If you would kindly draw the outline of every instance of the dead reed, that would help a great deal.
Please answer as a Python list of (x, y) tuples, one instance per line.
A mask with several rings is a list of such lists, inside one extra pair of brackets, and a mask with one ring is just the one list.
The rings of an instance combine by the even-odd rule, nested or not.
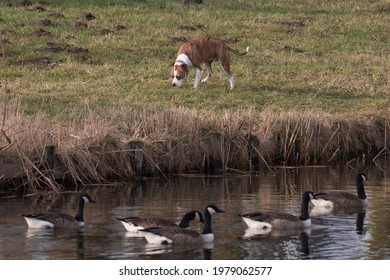
[[(260, 169), (280, 166), (327, 165), (354, 160), (367, 160), (376, 158), (388, 152), (386, 140), (390, 121), (386, 118), (364, 116), (352, 117), (307, 111), (303, 112), (266, 110), (260, 112), (255, 110), (217, 113), (179, 108), (163, 109), (156, 106), (113, 109), (109, 118), (101, 118), (97, 112), (90, 111), (87, 116), (71, 123), (50, 119), (42, 115), (27, 116), (19, 106), (12, 103), (4, 128), (7, 132), (7, 138), (0, 136), (0, 147), (8, 147), (1, 150), (2, 157), (9, 162), (19, 163), (21, 171), (14, 176), (24, 178), (19, 184), (33, 191), (48, 188), (58, 190), (57, 179), (65, 180), (71, 184), (97, 184), (118, 181), (125, 181), (135, 178), (134, 155), (135, 150), (141, 150), (143, 155), (142, 176), (167, 176), (171, 174), (190, 173), (209, 173), (214, 150), (210, 142), (210, 135), (216, 134), (220, 136), (222, 172), (247, 172), (251, 170), (250, 166), (256, 164)], [(47, 151), (55, 147), (55, 164), (49, 164)], [(255, 152), (255, 164), (248, 151), (249, 144)], [(2, 180), (15, 179), (5, 174), (1, 174)], [(134, 148), (134, 143), (141, 143), (141, 148)]]

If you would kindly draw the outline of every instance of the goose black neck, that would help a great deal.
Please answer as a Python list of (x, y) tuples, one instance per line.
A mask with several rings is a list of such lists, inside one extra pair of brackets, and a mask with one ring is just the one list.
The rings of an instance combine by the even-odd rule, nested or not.
[(363, 200), (367, 198), (364, 187), (364, 180), (362, 176), (363, 175), (358, 174), (358, 176), (356, 178), (356, 182), (357, 192), (358, 198)]
[(309, 193), (305, 193), (302, 199), (301, 209), (301, 213), (300, 220), (304, 221), (310, 219), (309, 213), (309, 209), (310, 195)]
[(75, 218), (77, 221), (82, 222), (84, 221), (83, 216), (85, 202), (83, 197), (82, 196), (79, 200), (78, 205), (77, 214)]
[(211, 215), (208, 210), (207, 207), (206, 207), (204, 211), (204, 226), (202, 234), (207, 234), (212, 233), (211, 222)]
[(188, 228), (190, 225), (190, 221), (194, 219), (194, 213), (190, 212), (190, 213), (185, 214), (182, 218), (180, 222), (179, 227), (184, 228)]

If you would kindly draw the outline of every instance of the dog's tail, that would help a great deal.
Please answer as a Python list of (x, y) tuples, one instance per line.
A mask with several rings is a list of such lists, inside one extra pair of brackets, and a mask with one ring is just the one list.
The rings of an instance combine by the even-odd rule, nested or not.
[(236, 55), (241, 56), (242, 56), (246, 55), (249, 51), (249, 46), (248, 46), (245, 51), (246, 52), (241, 53), (237, 50), (235, 49), (231, 49), (233, 48), (228, 47), (228, 50)]

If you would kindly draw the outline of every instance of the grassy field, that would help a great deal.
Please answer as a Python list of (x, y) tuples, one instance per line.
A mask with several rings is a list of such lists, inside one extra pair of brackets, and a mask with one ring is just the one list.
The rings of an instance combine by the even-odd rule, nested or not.
[[(122, 166), (126, 157), (102, 159), (101, 155), (111, 149), (125, 151), (127, 143), (133, 139), (143, 139), (148, 150), (149, 166), (157, 174), (163, 167), (162, 158), (173, 151), (166, 147), (159, 149), (160, 144), (168, 139), (181, 139), (183, 144), (180, 150), (179, 171), (202, 169), (211, 152), (204, 147), (204, 140), (209, 131), (218, 131), (224, 134), (225, 166), (240, 169), (239, 161), (248, 162), (246, 151), (239, 151), (247, 142), (247, 133), (257, 135), (261, 144), (260, 154), (263, 165), (286, 164), (330, 163), (335, 160), (363, 158), (368, 152), (374, 155), (386, 145), (390, 113), (389, 83), (390, 53), (390, 3), (383, 0), (352, 1), (264, 0), (206, 0), (200, 5), (186, 5), (180, 0), (166, 0), (34, 1), (12, 1), (0, 0), (0, 86), (1, 122), (0, 150), (6, 157), (39, 158), (47, 145), (58, 146), (58, 156), (74, 171), (73, 179), (84, 173), (92, 176), (128, 178), (127, 171), (120, 175), (110, 169), (113, 161)], [(241, 51), (250, 46), (249, 54), (243, 57), (232, 56), (232, 71), (236, 80), (235, 88), (230, 91), (228, 81), (217, 63), (213, 66), (215, 74), (208, 84), (193, 88), (194, 71), (190, 69), (190, 76), (181, 89), (170, 86), (170, 67), (183, 40), (209, 35), (227, 40), (232, 47)], [(96, 161), (107, 169), (96, 175)], [(90, 163), (82, 162), (85, 155), (90, 157)]]
[[(54, 116), (80, 110), (80, 104), (87, 104), (91, 108), (104, 111), (107, 106), (155, 103), (168, 107), (177, 106), (214, 110), (259, 109), (303, 110), (310, 109), (347, 114), (388, 114), (390, 105), (389, 90), (389, 1), (260, 1), (220, 0), (206, 1), (201, 5), (185, 5), (179, 0), (159, 1), (155, 0), (123, 1), (118, 0), (96, 1), (4, 1), (0, 2), (0, 25), (6, 57), (7, 73), (5, 78), (3, 62), (1, 80), (3, 90), (7, 79), (8, 98), (20, 100), (29, 113), (44, 112)], [(209, 35), (228, 40), (235, 49), (243, 50), (250, 45), (250, 53), (244, 58), (232, 57), (232, 70), (236, 78), (236, 88), (230, 92), (228, 82), (218, 64), (213, 67), (216, 73), (208, 85), (201, 85), (196, 91), (192, 88), (194, 72), (190, 72), (190, 77), (183, 88), (170, 88), (170, 65), (174, 60), (182, 38), (190, 39)], [(94, 18), (85, 17), (89, 12)], [(198, 24), (204, 27), (197, 29)]]

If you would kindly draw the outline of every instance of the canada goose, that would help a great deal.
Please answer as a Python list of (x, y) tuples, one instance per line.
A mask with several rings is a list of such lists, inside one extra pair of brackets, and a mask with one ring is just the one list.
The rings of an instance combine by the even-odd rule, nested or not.
[(88, 194), (83, 194), (80, 198), (78, 204), (77, 213), (75, 217), (65, 213), (57, 213), (53, 212), (45, 213), (39, 213), (29, 214), (23, 215), (27, 223), (29, 228), (79, 228), (84, 226), (84, 220), (83, 213), (85, 203), (96, 203)]
[(202, 214), (198, 211), (192, 211), (185, 214), (178, 225), (174, 222), (163, 218), (146, 218), (138, 217), (116, 218), (123, 224), (127, 231), (132, 232), (137, 232), (146, 228), (157, 227), (164, 227), (171, 226), (175, 227), (188, 228), (191, 220), (197, 221), (203, 223), (203, 218)]
[(303, 194), (301, 208), (301, 214), (299, 218), (295, 216), (287, 213), (273, 212), (255, 212), (244, 214), (239, 215), (247, 225), (250, 228), (266, 229), (269, 228), (287, 228), (291, 229), (296, 228), (306, 228), (311, 226), (311, 220), (309, 215), (308, 206), (310, 200), (314, 198), (314, 194), (310, 191), (307, 191)]
[(182, 228), (178, 227), (156, 227), (144, 229), (145, 237), (148, 243), (165, 245), (170, 244), (195, 245), (199, 245), (204, 243), (213, 242), (214, 236), (211, 225), (211, 214), (225, 212), (214, 205), (207, 205), (204, 210), (204, 226), (202, 234), (195, 230)]
[(343, 191), (331, 191), (327, 193), (319, 193), (315, 194), (315, 199), (312, 200), (313, 205), (317, 207), (336, 208), (343, 208), (366, 207), (368, 206), (368, 202), (364, 187), (364, 181), (369, 179), (367, 177), (364, 173), (358, 173), (356, 177), (357, 196), (353, 194)]

